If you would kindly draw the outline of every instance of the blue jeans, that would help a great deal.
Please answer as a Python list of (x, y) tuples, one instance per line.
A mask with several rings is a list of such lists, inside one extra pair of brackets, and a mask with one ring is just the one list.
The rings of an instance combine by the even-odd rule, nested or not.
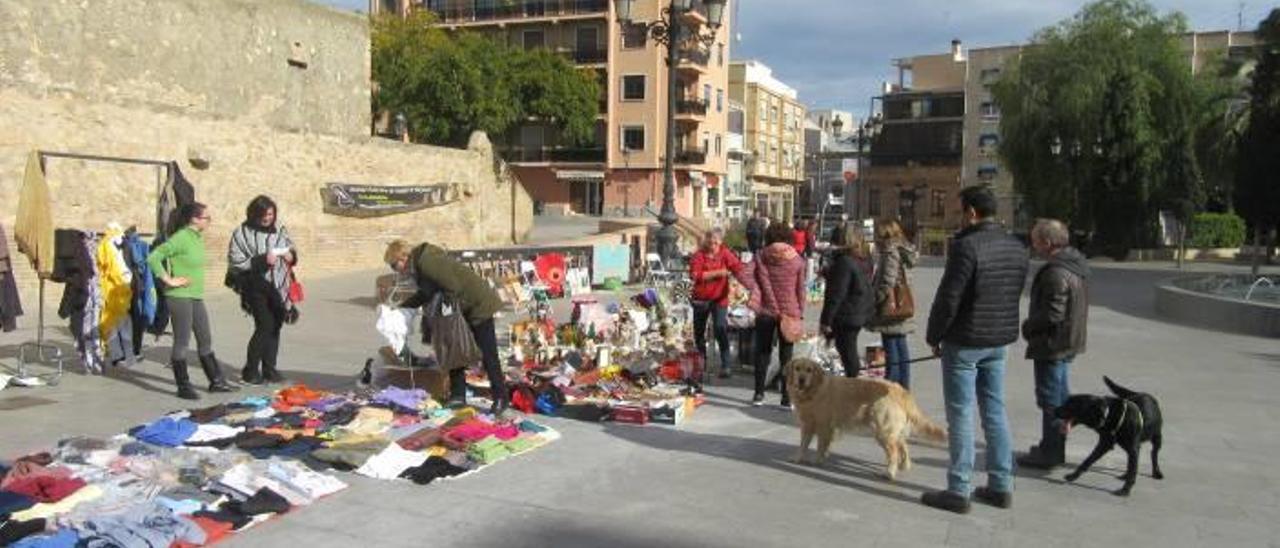
[(1042, 411), (1042, 436), (1038, 445), (1040, 453), (1048, 460), (1061, 463), (1065, 460), (1065, 446), (1066, 436), (1061, 432), (1060, 423), (1053, 415), (1055, 409), (1065, 403), (1069, 395), (1068, 376), (1072, 358), (1056, 360), (1036, 360), (1034, 364), (1036, 404)]
[(949, 433), (949, 447), (948, 490), (967, 498), (971, 492), (971, 478), (975, 457), (975, 436), (973, 424), (976, 405), (979, 411), (986, 444), (986, 466), (989, 488), (1001, 492), (1012, 492), (1013, 457), (1011, 445), (1012, 441), (1004, 403), (1004, 374), (1006, 354), (1006, 347), (975, 348), (944, 344), (942, 350), (944, 395)]
[(722, 371), (731, 371), (731, 352), (729, 344), (727, 317), (727, 308), (714, 302), (706, 302), (705, 304), (697, 303), (693, 306), (695, 346), (703, 359), (704, 367), (709, 365), (707, 352), (706, 329), (709, 318), (711, 320), (714, 337), (719, 347), (719, 354), (722, 364)]
[(898, 383), (902, 388), (910, 390), (910, 357), (906, 335), (898, 335), (882, 334), (882, 343), (886, 356), (886, 380)]

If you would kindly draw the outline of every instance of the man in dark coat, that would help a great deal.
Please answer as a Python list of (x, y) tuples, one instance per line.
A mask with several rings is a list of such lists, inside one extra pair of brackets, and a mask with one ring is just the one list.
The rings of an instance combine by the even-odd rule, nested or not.
[(997, 202), (993, 192), (985, 186), (971, 186), (961, 191), (962, 217), (965, 227), (955, 235), (949, 249), (945, 270), (929, 316), (926, 341), (942, 359), (944, 396), (949, 433), (948, 489), (925, 493), (921, 502), (930, 506), (959, 513), (968, 513), (975, 452), (973, 422), (975, 411), (980, 411), (986, 446), (987, 485), (972, 490), (973, 498), (1004, 509), (1011, 506), (1013, 466), (1012, 442), (1004, 404), (1004, 374), (1007, 345), (1018, 340), (1020, 300), (1028, 269), (1027, 249), (994, 220)]
[(1033, 250), (1048, 261), (1036, 274), (1032, 284), (1028, 316), (1022, 325), (1022, 333), (1028, 344), (1026, 358), (1034, 360), (1036, 401), (1042, 412), (1042, 436), (1040, 442), (1018, 458), (1019, 466), (1049, 470), (1064, 463), (1066, 437), (1053, 411), (1065, 402), (1069, 395), (1068, 378), (1069, 368), (1075, 356), (1085, 351), (1087, 331), (1088, 297), (1087, 282), (1090, 272), (1087, 260), (1080, 252), (1069, 246), (1069, 232), (1062, 222), (1045, 218), (1035, 224), (1030, 234)]
[[(450, 256), (443, 248), (427, 243), (411, 248), (408, 242), (398, 240), (390, 243), (383, 258), (396, 272), (414, 274), (418, 288), (418, 293), (400, 305), (405, 308), (416, 308), (430, 303), (437, 293), (443, 291), (454, 298), (466, 319), (483, 358), (483, 364), (491, 386), (494, 400), (492, 412), (499, 415), (509, 404), (509, 398), (498, 352), (494, 316), (503, 306), (501, 299), (485, 280), (468, 267)], [(465, 404), (465, 368), (456, 368), (449, 371), (451, 404)]]
[(745, 234), (747, 241), (749, 250), (753, 255), (758, 253), (765, 246), (765, 232), (768, 224), (766, 219), (762, 210), (756, 210), (754, 214), (748, 221), (745, 228)]

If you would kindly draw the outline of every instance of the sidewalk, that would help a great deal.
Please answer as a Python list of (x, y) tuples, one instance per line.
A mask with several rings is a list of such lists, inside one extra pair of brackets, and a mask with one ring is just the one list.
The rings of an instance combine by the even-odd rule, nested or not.
[[(1280, 439), (1269, 435), (1280, 416), (1280, 347), (1275, 340), (1237, 336), (1164, 323), (1153, 315), (1151, 282), (1178, 273), (1168, 265), (1098, 264), (1093, 282), (1089, 350), (1072, 369), (1074, 391), (1103, 393), (1102, 375), (1159, 397), (1165, 414), (1164, 482), (1150, 479), (1149, 455), (1144, 449), (1139, 480), (1130, 499), (1110, 495), (1124, 466), (1123, 451), (1112, 451), (1074, 485), (1061, 482), (1063, 471), (1044, 476), (1020, 472), (1012, 511), (976, 505), (972, 514), (958, 517), (919, 505), (920, 492), (945, 486), (946, 451), (922, 444), (911, 448), (916, 467), (892, 483), (882, 478), (882, 456), (876, 443), (862, 435), (847, 435), (834, 445), (832, 462), (826, 469), (790, 464), (799, 436), (788, 413), (776, 407), (750, 408), (748, 374), (708, 386), (709, 402), (681, 429), (544, 419), (564, 434), (563, 440), (502, 467), (429, 488), (342, 475), (353, 484), (350, 490), (233, 538), (227, 546), (538, 546), (700, 547), (857, 545), (862, 546), (1280, 546), (1280, 470), (1274, 464)], [(59, 387), (0, 390), (0, 457), (44, 448), (69, 435), (107, 436), (185, 404), (172, 396), (172, 379), (164, 366), (169, 340), (149, 341), (148, 360), (129, 373), (98, 377), (80, 375), (77, 364)], [(379, 342), (372, 327), (373, 270), (311, 281), (300, 324), (285, 328), (281, 367), (289, 377), (322, 387), (344, 388)], [(1039, 420), (1033, 397), (1031, 368), (1021, 344), (1010, 348), (1007, 401), (1017, 449), (1026, 449), (1036, 438)], [(226, 290), (216, 288), (209, 301), (217, 353), (231, 372), (241, 360), (252, 325)], [(937, 361), (916, 364), (912, 386), (925, 413), (941, 421), (943, 414)], [(33, 336), (34, 302), (19, 332), (0, 335), (0, 361), (12, 365), (18, 344)], [(916, 271), (918, 307), (926, 312), (942, 270), (932, 261)], [(1068, 459), (1076, 463), (1090, 451), (1097, 435), (1078, 428), (1069, 441)], [(923, 336), (911, 336), (913, 355), (924, 355)], [(266, 394), (268, 389), (256, 388), (235, 395)], [(52, 328), (51, 335), (66, 341), (62, 328)]]

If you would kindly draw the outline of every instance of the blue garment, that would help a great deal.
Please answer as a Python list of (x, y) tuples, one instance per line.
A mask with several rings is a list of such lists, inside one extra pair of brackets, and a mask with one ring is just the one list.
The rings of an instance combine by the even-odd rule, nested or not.
[(270, 404), (270, 400), (264, 397), (250, 397), (242, 400), (238, 403), (258, 409), (266, 408)]
[(427, 392), (422, 389), (404, 389), (394, 386), (390, 386), (375, 395), (372, 402), (386, 405), (395, 409), (401, 409), (413, 413), (417, 413), (423, 401), (429, 398)]
[(40, 535), (28, 537), (9, 545), (12, 548), (72, 548), (76, 547), (80, 539), (78, 534), (74, 529), (64, 528), (51, 535)]
[(176, 447), (181, 445), (197, 431), (198, 427), (193, 421), (185, 419), (175, 419), (171, 417), (164, 417), (135, 431), (130, 433), (136, 439), (155, 445), (170, 447)]
[(179, 540), (198, 545), (206, 544), (207, 535), (196, 523), (185, 517), (174, 514), (172, 510), (153, 502), (149, 502), (131, 507), (122, 512), (92, 517), (82, 523), (79, 528), (81, 539), (79, 545), (88, 548), (167, 548)]
[(1012, 492), (1013, 457), (1011, 436), (1004, 403), (1004, 376), (1006, 348), (1002, 346), (982, 348), (956, 346), (944, 341), (942, 349), (944, 396), (949, 433), (949, 445), (948, 490), (967, 499), (971, 492), (971, 477), (975, 458), (973, 417), (977, 406), (980, 414), (986, 445), (986, 469), (988, 476), (987, 487), (1000, 492)]
[(133, 304), (134, 310), (138, 312), (145, 321), (148, 326), (155, 322), (158, 301), (154, 276), (146, 262), (146, 258), (150, 253), (150, 245), (135, 234), (125, 236), (124, 244), (129, 252), (128, 256), (130, 260), (129, 268), (135, 275)]
[(910, 389), (910, 355), (906, 335), (882, 334), (882, 343), (886, 357), (886, 380), (897, 383), (905, 389)]
[(1065, 447), (1066, 435), (1061, 432), (1061, 422), (1053, 416), (1055, 409), (1065, 403), (1069, 395), (1068, 376), (1072, 358), (1056, 360), (1034, 360), (1036, 404), (1042, 410), (1042, 436), (1038, 445), (1040, 452), (1048, 461), (1061, 463), (1065, 461)]
[(30, 497), (21, 494), (4, 491), (0, 491), (0, 516), (5, 516), (28, 509), (35, 505), (36, 501)]

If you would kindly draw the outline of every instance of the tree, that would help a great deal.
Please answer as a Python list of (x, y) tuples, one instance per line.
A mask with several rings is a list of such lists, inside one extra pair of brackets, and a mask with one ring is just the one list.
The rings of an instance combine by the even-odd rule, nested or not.
[[(1256, 51), (1257, 64), (1249, 87), (1250, 96), (1248, 122), (1239, 142), (1239, 161), (1235, 188), (1237, 209), (1253, 228), (1255, 246), (1261, 246), (1265, 253), (1274, 243), (1274, 233), (1280, 220), (1280, 137), (1280, 9), (1274, 9), (1265, 20), (1260, 23), (1257, 33), (1259, 42)], [(1253, 273), (1257, 277), (1262, 253), (1255, 255)]]
[[(1186, 150), (1194, 150), (1196, 84), (1187, 58), (1178, 43), (1187, 26), (1180, 13), (1160, 17), (1148, 3), (1140, 0), (1101, 0), (1088, 5), (1070, 19), (1038, 32), (1019, 58), (1012, 63), (991, 90), (1002, 113), (1000, 154), (1033, 214), (1069, 220), (1075, 228), (1093, 234), (1092, 240), (1109, 255), (1123, 257), (1131, 247), (1154, 244), (1160, 207), (1174, 204), (1200, 206), (1198, 158)], [(1184, 164), (1176, 169), (1162, 167), (1175, 160)], [(1184, 207), (1179, 215), (1191, 216)]]
[(371, 58), (373, 78), (378, 84), (373, 107), (376, 112), (403, 112), (409, 124), (409, 132), (415, 141), (454, 146), (465, 144), (472, 130), (482, 130), (494, 137), (505, 135), (518, 123), (533, 116), (556, 125), (568, 141), (579, 143), (592, 141), (601, 86), (592, 72), (577, 69), (565, 60), (546, 51), (523, 51), (470, 32), (448, 33), (434, 26), (434, 17), (426, 10), (418, 10), (408, 17), (386, 16), (373, 19)]

